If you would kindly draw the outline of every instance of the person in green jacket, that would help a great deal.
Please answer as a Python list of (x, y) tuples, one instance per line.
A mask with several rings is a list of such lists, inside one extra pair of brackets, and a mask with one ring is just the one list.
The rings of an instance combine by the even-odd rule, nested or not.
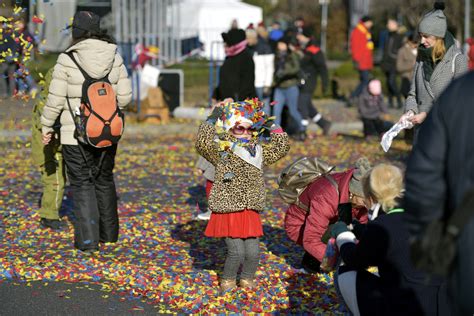
[(298, 109), (298, 105), (299, 89), (298, 85), (300, 81), (299, 75), (300, 69), (300, 61), (298, 55), (290, 50), (288, 47), (288, 38), (281, 38), (277, 44), (277, 50), (275, 58), (275, 70), (273, 83), (274, 91), (274, 95), (275, 107), (274, 105), (275, 124), (280, 125), (282, 121), (282, 112), (286, 103), (289, 113), (294, 120), (297, 130), (297, 140), (304, 140), (306, 136), (305, 128), (302, 123), (302, 117)]
[(56, 230), (61, 228), (59, 216), (59, 212), (63, 198), (65, 179), (64, 165), (59, 138), (59, 119), (55, 127), (55, 138), (47, 145), (43, 145), (42, 140), (42, 125), (40, 120), (49, 92), (49, 86), (52, 79), (53, 68), (51, 68), (46, 75), (42, 86), (42, 90), (34, 106), (32, 120), (32, 157), (34, 164), (40, 168), (43, 191), (39, 213), (41, 218), (40, 223), (42, 227), (49, 228)]

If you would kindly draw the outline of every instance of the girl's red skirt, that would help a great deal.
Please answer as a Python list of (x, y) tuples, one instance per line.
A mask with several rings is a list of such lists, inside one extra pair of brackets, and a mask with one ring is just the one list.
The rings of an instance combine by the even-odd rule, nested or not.
[(259, 212), (252, 210), (246, 209), (242, 211), (230, 213), (212, 213), (204, 234), (208, 237), (221, 237), (242, 238), (259, 237), (263, 236), (263, 230)]

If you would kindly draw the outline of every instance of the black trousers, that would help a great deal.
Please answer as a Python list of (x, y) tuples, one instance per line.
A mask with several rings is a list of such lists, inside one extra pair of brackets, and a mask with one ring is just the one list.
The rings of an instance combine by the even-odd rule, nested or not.
[[(63, 155), (65, 163), (67, 167), (67, 174), (72, 188), (73, 198), (74, 226), (75, 232), (74, 243), (75, 247), (81, 250), (92, 249), (98, 248), (99, 242), (116, 242), (118, 238), (119, 225), (117, 207), (117, 200), (116, 189), (113, 176), (113, 171), (115, 158), (117, 147), (116, 145), (102, 149), (98, 149), (90, 146), (81, 145), (84, 150), (85, 158), (82, 154), (78, 145), (63, 145)], [(91, 169), (86, 161), (87, 158), (90, 165), (99, 167), (95, 175), (91, 175)]]
[(362, 118), (364, 136), (379, 136), (383, 133), (390, 129), (393, 124), (389, 123), (377, 118), (378, 119), (370, 119)]
[(312, 92), (302, 91), (300, 91), (298, 102), (298, 109), (303, 119), (313, 119), (318, 113), (317, 109), (313, 106), (312, 101)]
[[(401, 108), (402, 106), (400, 94), (400, 92), (398, 88), (397, 79), (396, 81), (397, 74), (396, 70), (391, 70), (385, 72), (388, 95), (389, 106), (392, 107), (396, 107), (394, 106)], [(397, 103), (396, 106), (393, 102), (393, 98), (395, 98)]]

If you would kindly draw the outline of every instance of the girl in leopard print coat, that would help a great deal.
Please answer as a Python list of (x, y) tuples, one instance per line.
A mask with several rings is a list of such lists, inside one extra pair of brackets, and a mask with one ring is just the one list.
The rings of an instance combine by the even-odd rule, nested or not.
[(211, 217), (205, 231), (205, 235), (209, 237), (224, 237), (228, 249), (220, 286), (222, 292), (237, 287), (237, 273), (241, 264), (243, 265), (240, 280), (240, 286), (250, 288), (255, 286), (254, 278), (259, 262), (259, 239), (263, 234), (259, 212), (265, 209), (265, 193), (263, 172), (262, 168), (277, 161), (286, 155), (289, 149), (289, 141), (288, 136), (280, 127), (275, 125), (262, 110), (262, 103), (255, 99), (242, 102), (228, 102), (217, 106), (207, 120), (200, 126), (195, 147), (199, 153), (215, 166), (215, 181), (209, 196), (209, 207), (212, 212)]

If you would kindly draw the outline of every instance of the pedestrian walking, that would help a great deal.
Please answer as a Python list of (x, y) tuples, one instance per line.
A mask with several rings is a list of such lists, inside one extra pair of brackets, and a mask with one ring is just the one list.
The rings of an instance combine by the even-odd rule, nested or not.
[(327, 94), (328, 88), (328, 71), (324, 54), (313, 38), (313, 34), (311, 28), (304, 28), (302, 33), (297, 33), (296, 37), (303, 51), (303, 56), (300, 63), (301, 71), (303, 75), (303, 82), (301, 82), (300, 87), (298, 103), (298, 108), (303, 119), (301, 123), (305, 126), (309, 126), (310, 121), (318, 125), (323, 131), (323, 135), (328, 135), (332, 124), (329, 120), (325, 119), (313, 104), (312, 101), (313, 95), (317, 87), (318, 76), (321, 78), (321, 82), (323, 95)]
[(373, 68), (373, 55), (374, 45), (370, 31), (373, 25), (372, 17), (364, 16), (359, 22), (353, 30), (350, 37), (350, 47), (353, 63), (359, 74), (359, 84), (351, 94), (349, 100), (349, 107), (360, 94), (367, 85), (369, 81), (370, 72)]
[(296, 125), (297, 132), (296, 136), (297, 140), (304, 140), (306, 136), (305, 128), (302, 124), (302, 118), (298, 108), (299, 89), (298, 86), (300, 80), (299, 76), (300, 72), (300, 62), (297, 54), (289, 49), (288, 44), (288, 38), (284, 37), (278, 41), (277, 48), (277, 52), (275, 58), (275, 71), (273, 80), (274, 94), (274, 98), (275, 104), (273, 108), (274, 112), (273, 115), (276, 117), (275, 122), (279, 126), (282, 121), (282, 112), (285, 105), (288, 107), (289, 113)]
[[(119, 108), (123, 108), (131, 101), (131, 84), (122, 58), (117, 52), (117, 46), (107, 34), (100, 29), (100, 18), (96, 14), (86, 11), (79, 11), (74, 16), (72, 26), (72, 35), (73, 43), (64, 53), (59, 55), (52, 77), (48, 98), (41, 119), (44, 144), (49, 144), (52, 138), (53, 128), (58, 117), (60, 117), (61, 129), (61, 140), (63, 155), (67, 168), (67, 174), (71, 185), (74, 205), (74, 246), (88, 255), (99, 250), (99, 243), (115, 242), (118, 240), (119, 224), (117, 209), (117, 196), (113, 173), (117, 148), (116, 144), (107, 147), (99, 148), (78, 142), (76, 136), (79, 132), (76, 125), (81, 105), (84, 107), (83, 83), (87, 76), (96, 81), (105, 77), (110, 83), (116, 96), (116, 102)], [(108, 95), (112, 92), (103, 89), (98, 91), (98, 95), (103, 96)]]
[(49, 88), (52, 78), (53, 68), (51, 68), (44, 77), (44, 82), (39, 96), (36, 100), (33, 110), (32, 121), (32, 157), (33, 161), (40, 169), (42, 188), (42, 193), (39, 212), (41, 226), (55, 230), (60, 229), (61, 225), (59, 213), (63, 198), (65, 179), (64, 161), (61, 149), (60, 136), (60, 123), (58, 118), (53, 126), (54, 136), (46, 146), (42, 142), (42, 131), (41, 118), (49, 92)]
[(410, 33), (407, 38), (403, 46), (398, 50), (397, 55), (396, 65), (397, 71), (401, 77), (401, 85), (400, 92), (402, 96), (406, 99), (408, 96), (410, 89), (411, 83), (413, 76), (413, 71), (416, 63), (418, 42), (415, 37), (416, 36), (414, 33)]
[(388, 18), (387, 25), (388, 35), (385, 42), (381, 64), (381, 68), (385, 75), (388, 94), (388, 106), (391, 108), (402, 108), (402, 103), (397, 81), (397, 69), (396, 67), (398, 50), (403, 46), (403, 35), (399, 31), (399, 25), (396, 19), (392, 18)]

